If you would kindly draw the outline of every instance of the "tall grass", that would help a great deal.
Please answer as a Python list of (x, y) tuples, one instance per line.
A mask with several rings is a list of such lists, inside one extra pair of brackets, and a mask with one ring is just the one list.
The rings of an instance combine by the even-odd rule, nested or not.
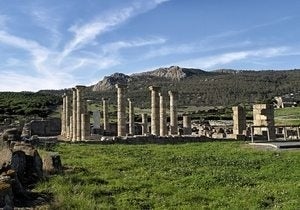
[(60, 144), (56, 149), (61, 154), (62, 162), (67, 168), (64, 174), (51, 177), (49, 181), (41, 183), (38, 188), (39, 191), (46, 191), (54, 194), (54, 200), (50, 206), (54, 209), (160, 209), (251, 209), (271, 208), (296, 209), (300, 207), (300, 185), (299, 181), (300, 169), (300, 151), (264, 151), (246, 147), (243, 143), (233, 142), (208, 142), (206, 143), (195, 143), (175, 145), (83, 145)]

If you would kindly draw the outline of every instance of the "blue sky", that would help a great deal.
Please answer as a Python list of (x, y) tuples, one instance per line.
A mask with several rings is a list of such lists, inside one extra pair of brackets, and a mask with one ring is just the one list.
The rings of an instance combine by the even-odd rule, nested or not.
[(36, 91), (42, 89), (59, 89), (72, 87), (78, 84), (89, 85), (94, 84), (105, 76), (117, 72), (128, 74), (174, 65), (210, 70), (223, 68), (244, 69), (290, 69), (299, 68), (300, 60), (300, 0), (294, 0), (84, 0), (8, 0), (0, 0), (0, 91)]

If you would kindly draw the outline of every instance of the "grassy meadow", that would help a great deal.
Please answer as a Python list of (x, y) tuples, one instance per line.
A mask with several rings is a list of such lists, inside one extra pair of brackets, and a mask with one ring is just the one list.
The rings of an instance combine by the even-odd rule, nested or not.
[(67, 168), (63, 174), (53, 176), (48, 180), (39, 184), (37, 191), (53, 193), (54, 198), (50, 205), (51, 209), (263, 209), (267, 208), (274, 209), (299, 209), (300, 203), (300, 150), (281, 151), (254, 149), (241, 142), (205, 142), (169, 145), (146, 144), (142, 145), (113, 145), (61, 144), (54, 149), (60, 153), (63, 165)]
[(279, 109), (275, 109), (274, 113), (275, 117), (275, 124), (278, 125), (300, 125), (300, 107), (285, 107), (287, 108)]

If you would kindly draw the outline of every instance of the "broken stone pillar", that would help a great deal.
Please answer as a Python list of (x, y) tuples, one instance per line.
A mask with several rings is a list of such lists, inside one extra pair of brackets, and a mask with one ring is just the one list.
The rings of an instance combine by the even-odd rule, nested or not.
[(233, 134), (242, 135), (246, 129), (246, 115), (243, 107), (239, 106), (234, 106), (233, 108), (232, 106), (233, 114)]
[(116, 84), (117, 92), (117, 115), (118, 133), (117, 131), (118, 136), (125, 136), (126, 134), (126, 104), (125, 99), (126, 87), (127, 87), (126, 85)]
[(108, 113), (108, 99), (106, 98), (102, 98), (103, 106), (103, 130), (106, 132), (110, 131), (109, 130), (109, 126)]
[(191, 123), (191, 117), (188, 115), (183, 115), (183, 135), (190, 135), (192, 134)]
[(160, 92), (159, 94), (160, 104), (160, 136), (166, 136), (167, 134), (167, 127), (166, 112), (164, 100), (163, 96)]
[(269, 132), (269, 135), (270, 139), (276, 139), (275, 130), (274, 124), (275, 126), (274, 119), (274, 108), (272, 105), (268, 104), (256, 104), (254, 105), (253, 106), (253, 125), (256, 126), (266, 126), (264, 127), (258, 128), (254, 128), (254, 134), (267, 136)]
[(275, 106), (276, 104), (276, 108), (284, 108), (284, 105), (282, 97), (274, 97), (274, 98), (276, 102)]
[(62, 108), (61, 119), (61, 136), (65, 136), (66, 132), (66, 94), (63, 94), (62, 98), (63, 100)]
[(148, 115), (145, 113), (143, 113), (142, 116), (142, 135), (144, 135), (148, 133)]
[(76, 141), (76, 135), (77, 125), (76, 121), (77, 117), (76, 118), (77, 114), (77, 97), (76, 88), (72, 88), (72, 101), (73, 99), (72, 104), (72, 127), (73, 125), (72, 130), (72, 135), (69, 137), (73, 140), (71, 141)]
[(132, 101), (130, 101), (132, 100), (128, 98), (129, 108), (129, 133), (130, 135), (134, 135), (135, 134), (134, 121), (134, 106)]
[(178, 92), (176, 91), (168, 91), (168, 93), (170, 97), (170, 135), (178, 135), (178, 125), (177, 112), (177, 108)]
[(159, 127), (160, 122), (159, 117), (159, 95), (160, 87), (150, 86), (149, 88), (151, 91), (151, 134), (159, 136), (158, 135), (160, 134)]
[(85, 110), (85, 106), (83, 102), (83, 92), (85, 88), (85, 86), (78, 86), (80, 85), (76, 86), (77, 100), (77, 104), (76, 125), (76, 141), (80, 141), (81, 139), (81, 122), (81, 116), (84, 112)]

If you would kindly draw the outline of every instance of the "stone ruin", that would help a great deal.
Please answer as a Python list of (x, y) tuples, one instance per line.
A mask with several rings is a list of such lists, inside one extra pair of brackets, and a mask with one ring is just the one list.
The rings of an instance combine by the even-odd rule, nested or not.
[(257, 104), (253, 105), (253, 118), (254, 134), (266, 136), (268, 136), (269, 139), (274, 139), (276, 138), (275, 131), (274, 112), (274, 108), (272, 105), (266, 104)]
[(31, 192), (30, 189), (39, 181), (43, 180), (46, 176), (57, 172), (61, 172), (62, 168), (59, 155), (56, 154), (46, 153), (41, 157), (36, 148), (37, 140), (38, 140), (36, 136), (30, 139), (23, 138), (21, 135), (21, 130), (16, 128), (15, 128), (5, 130), (1, 136), (0, 141), (1, 150), (0, 153), (0, 208), (9, 209), (13, 209), (15, 205), (20, 207), (29, 206), (36, 206), (41, 205), (49, 201), (49, 197), (45, 197)]
[[(160, 87), (150, 86), (149, 89), (151, 92), (151, 116), (150, 125), (149, 127), (147, 114), (142, 114), (142, 123), (138, 123), (134, 122), (134, 102), (128, 97), (126, 101), (126, 94), (127, 86), (123, 84), (116, 84), (115, 86), (117, 90), (117, 119), (116, 130), (114, 130), (114, 123), (109, 123), (108, 108), (108, 99), (104, 98), (102, 99), (103, 107), (103, 120), (102, 133), (99, 124), (100, 120), (94, 120), (94, 127), (90, 128), (90, 117), (87, 108), (87, 103), (83, 100), (85, 87), (83, 86), (77, 86), (71, 90), (73, 90), (72, 102), (66, 94), (63, 95), (63, 101), (61, 121), (61, 135), (63, 139), (66, 139), (72, 142), (93, 139), (92, 133), (97, 132), (105, 136), (108, 135), (113, 135), (121, 137), (139, 135), (169, 136), (180, 135), (192, 135), (191, 120), (188, 115), (183, 115), (183, 128), (180, 128), (178, 124), (178, 116), (177, 109), (178, 91), (169, 91), (168, 93), (170, 100), (170, 122), (168, 127), (167, 125), (166, 104), (162, 93)], [(126, 104), (128, 103), (128, 121), (127, 123)]]
[[(253, 124), (246, 124), (246, 114), (244, 108), (241, 106), (232, 107), (233, 113), (233, 121), (228, 125), (224, 123), (223, 125), (213, 125), (211, 122), (205, 123), (192, 124), (191, 118), (188, 114), (178, 115), (178, 91), (168, 91), (169, 101), (169, 122), (166, 121), (168, 117), (166, 113), (167, 107), (165, 97), (160, 87), (154, 86), (149, 87), (151, 95), (151, 113), (149, 117), (146, 113), (141, 114), (142, 123), (134, 122), (134, 103), (130, 98), (126, 98), (127, 86), (124, 84), (116, 84), (117, 94), (117, 124), (110, 123), (108, 113), (108, 104), (109, 100), (105, 98), (102, 99), (103, 107), (103, 124), (100, 126), (100, 116), (98, 116), (99, 120), (95, 120), (94, 127), (90, 128), (90, 117), (87, 108), (87, 103), (83, 99), (85, 86), (76, 86), (73, 90), (72, 105), (70, 100), (66, 94), (63, 95), (63, 107), (61, 120), (62, 126), (61, 134), (62, 139), (74, 142), (79, 141), (103, 139), (104, 136), (128, 137), (133, 136), (154, 136), (158, 137), (185, 136), (191, 136), (196, 138), (205, 137), (213, 139), (231, 139), (246, 140), (253, 136), (271, 139), (275, 139), (274, 110), (272, 106), (267, 104), (257, 104), (253, 105)], [(126, 114), (126, 107), (128, 104), (128, 114)], [(99, 138), (93, 134), (100, 134)], [(100, 115), (100, 110), (97, 114)]]

